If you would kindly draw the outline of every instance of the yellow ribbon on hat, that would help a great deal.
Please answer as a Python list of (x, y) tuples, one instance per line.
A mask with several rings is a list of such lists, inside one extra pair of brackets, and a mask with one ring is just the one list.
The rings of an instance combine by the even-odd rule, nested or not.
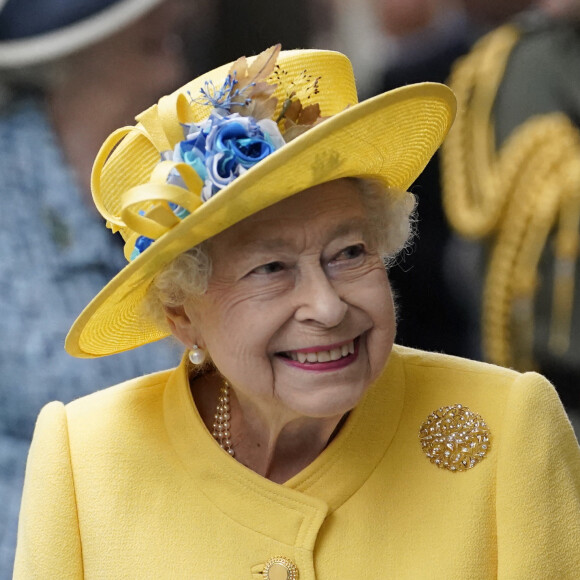
[[(135, 186), (121, 196), (121, 217), (123, 224), (134, 232), (127, 238), (124, 251), (126, 259), (130, 260), (137, 239), (142, 236), (157, 240), (180, 222), (180, 219), (169, 206), (169, 202), (181, 207), (190, 213), (196, 210), (203, 202), (200, 196), (203, 186), (203, 181), (193, 168), (185, 163), (166, 160), (161, 162), (155, 167), (149, 183)], [(167, 179), (172, 171), (179, 173), (186, 187), (168, 184)]]
[[(138, 116), (139, 125), (123, 127), (113, 132), (104, 143), (96, 157), (91, 179), (91, 186), (96, 207), (107, 221), (107, 225), (114, 232), (121, 231), (125, 240), (124, 254), (127, 260), (131, 261), (136, 241), (142, 236), (157, 240), (180, 222), (180, 218), (172, 209), (169, 204), (174, 204), (191, 213), (203, 203), (200, 196), (203, 186), (203, 180), (192, 167), (183, 162), (176, 162), (169, 160), (160, 161), (154, 168), (148, 182), (134, 186), (121, 195), (119, 211), (114, 213), (106, 206), (101, 189), (101, 176), (106, 163), (115, 150), (126, 137), (132, 135), (144, 137), (158, 151), (171, 151), (176, 143), (184, 139), (181, 123), (191, 122), (191, 110), (187, 98), (182, 94), (162, 98), (158, 105), (151, 107)], [(179, 174), (185, 187), (166, 183), (171, 173)]]
[(162, 97), (158, 103), (138, 115), (136, 119), (140, 124), (136, 128), (141, 126), (145, 129), (147, 138), (151, 141), (158, 151), (166, 151), (171, 150), (184, 138), (182, 125), (199, 121), (195, 117), (189, 100), (182, 92)]
[(107, 226), (111, 228), (114, 233), (126, 226), (120, 217), (111, 213), (103, 201), (103, 196), (101, 188), (101, 177), (105, 165), (112, 153), (122, 140), (130, 134), (139, 133), (148, 140), (152, 142), (150, 137), (147, 132), (143, 130), (138, 126), (126, 126), (118, 129), (109, 135), (101, 147), (96, 157), (93, 167), (91, 177), (91, 188), (94, 202), (98, 210), (107, 221)]

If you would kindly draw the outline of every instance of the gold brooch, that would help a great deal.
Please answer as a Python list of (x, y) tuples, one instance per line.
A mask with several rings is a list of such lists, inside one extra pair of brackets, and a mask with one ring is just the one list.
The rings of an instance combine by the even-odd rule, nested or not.
[(298, 580), (299, 576), (298, 569), (294, 563), (286, 557), (278, 556), (270, 559), (266, 564), (263, 573), (265, 580)]
[(439, 467), (453, 472), (464, 471), (472, 468), (478, 463), (484, 459), (491, 446), (489, 429), (482, 417), (460, 404), (442, 407), (433, 412), (421, 426), (419, 436), (423, 450), (430, 461)]

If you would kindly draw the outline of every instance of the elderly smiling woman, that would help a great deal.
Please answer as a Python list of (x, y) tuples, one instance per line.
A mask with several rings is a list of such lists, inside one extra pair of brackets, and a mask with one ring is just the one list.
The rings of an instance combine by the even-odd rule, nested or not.
[(364, 577), (408, 579), (577, 578), (580, 573), (580, 451), (554, 389), (540, 376), (395, 346), (395, 311), (385, 265), (406, 245), (411, 231), (414, 197), (406, 191), (446, 135), (454, 115), (454, 96), (444, 85), (411, 85), (358, 104), (350, 62), (341, 54), (324, 51), (280, 51), (277, 45), (253, 59), (242, 59), (203, 75), (141, 114), (135, 127), (121, 128), (106, 141), (94, 166), (92, 185), (95, 202), (110, 228), (123, 234), (128, 265), (87, 307), (70, 331), (65, 348), (76, 357), (97, 357), (117, 353), (173, 334), (188, 350), (178, 368), (130, 381), (67, 404), (51, 403), (41, 412), (30, 453), (21, 514), (15, 578), (351, 579)]

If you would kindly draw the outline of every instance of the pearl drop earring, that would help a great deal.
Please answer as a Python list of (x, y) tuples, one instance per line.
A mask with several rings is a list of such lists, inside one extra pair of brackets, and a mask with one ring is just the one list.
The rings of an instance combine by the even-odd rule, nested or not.
[(206, 351), (202, 348), (201, 348), (196, 344), (194, 344), (188, 355), (190, 360), (192, 364), (199, 366), (199, 365), (203, 364), (206, 358)]

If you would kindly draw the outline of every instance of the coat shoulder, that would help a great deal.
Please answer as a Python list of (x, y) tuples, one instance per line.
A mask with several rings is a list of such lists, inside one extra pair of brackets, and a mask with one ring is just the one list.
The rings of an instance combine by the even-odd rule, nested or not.
[(446, 406), (461, 405), (481, 414), (497, 426), (503, 422), (505, 413), (510, 413), (519, 408), (523, 400), (544, 401), (551, 398), (553, 404), (560, 406), (558, 397), (552, 385), (542, 376), (533, 372), (521, 373), (512, 369), (438, 353), (426, 352), (404, 347), (396, 346), (393, 351), (394, 359), (402, 365), (405, 378), (405, 387), (407, 404), (414, 408), (419, 407), (424, 414)]
[(459, 357), (436, 352), (429, 352), (401, 346), (395, 345), (393, 353), (396, 357), (400, 359), (406, 370), (416, 369), (416, 373), (425, 368), (425, 372), (433, 372), (438, 369), (442, 372), (446, 372), (452, 375), (481, 375), (491, 380), (512, 382), (522, 376), (522, 373), (511, 369), (483, 362)]
[(160, 415), (158, 411), (162, 408), (163, 393), (173, 370), (167, 370), (135, 378), (77, 399), (64, 406), (71, 435), (81, 433), (85, 434), (91, 432), (97, 437), (108, 433), (122, 432), (136, 426), (143, 421), (144, 416), (152, 417)]

